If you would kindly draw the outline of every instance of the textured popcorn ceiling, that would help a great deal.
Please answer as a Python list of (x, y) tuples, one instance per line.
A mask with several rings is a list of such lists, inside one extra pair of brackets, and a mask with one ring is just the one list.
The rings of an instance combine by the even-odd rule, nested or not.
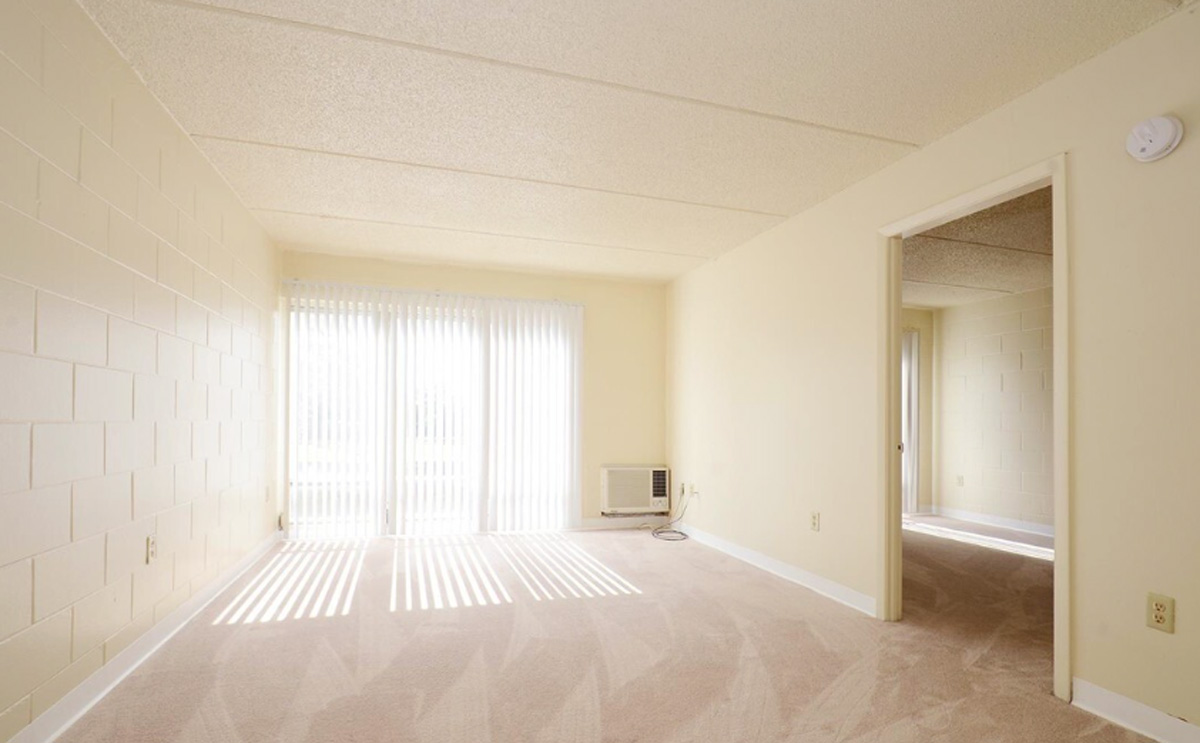
[(288, 248), (659, 279), (670, 278), (728, 249), (1160, 19), (1177, 5), (1169, 0), (1015, 0), (979, 4), (943, 0), (696, 0), (686, 3), (637, 0), (418, 0), (390, 2), (370, 0), (80, 0), (281, 244)]
[(1052, 213), (1050, 188), (1045, 188), (905, 239), (903, 249), (903, 302), (906, 306), (936, 308), (954, 306), (1052, 286)]
[(1052, 220), (1051, 189), (1044, 188), (924, 232), (925, 236), (1047, 254), (1052, 254)]

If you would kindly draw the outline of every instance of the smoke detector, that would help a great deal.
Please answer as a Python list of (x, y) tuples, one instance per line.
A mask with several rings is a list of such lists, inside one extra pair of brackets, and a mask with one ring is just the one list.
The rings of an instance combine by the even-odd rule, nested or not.
[(1151, 162), (1164, 158), (1177, 147), (1183, 137), (1183, 124), (1176, 116), (1160, 116), (1148, 119), (1136, 125), (1127, 137), (1126, 148), (1129, 155), (1139, 162)]

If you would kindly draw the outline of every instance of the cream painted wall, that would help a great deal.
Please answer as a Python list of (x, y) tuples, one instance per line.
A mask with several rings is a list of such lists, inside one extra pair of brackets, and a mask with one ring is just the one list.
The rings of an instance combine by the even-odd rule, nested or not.
[[(1198, 444), (1200, 337), (1193, 328), (1199, 308), (1194, 283), (1200, 272), (1200, 209), (1200, 82), (1200, 6), (1191, 4), (1149, 29), (681, 278), (671, 286), (670, 460), (680, 481), (695, 481), (703, 494), (687, 514), (694, 526), (865, 593), (880, 597), (885, 455), (885, 248), (877, 229), (1067, 151), (1071, 311), (1072, 538), (1073, 675), (1175, 715), (1200, 722), (1200, 625), (1183, 619), (1200, 613), (1200, 505), (1193, 465)], [(1191, 131), (1173, 156), (1153, 164), (1137, 164), (1123, 152), (1124, 135), (1141, 119), (1168, 111), (1180, 116)], [(1175, 596), (1181, 620), (1175, 636), (1149, 630), (1143, 620), (1147, 590)], [(823, 511), (821, 532), (807, 529), (809, 510)]]
[[(272, 332), (278, 285), (279, 255), (245, 209), (82, 11), (68, 0), (0, 3), (0, 381), (0, 740), (6, 740), (272, 533), (277, 508), (272, 485)], [(157, 535), (158, 558), (145, 565), (146, 536)]]
[(600, 465), (611, 463), (662, 463), (665, 459), (665, 284), (625, 282), (443, 266), (432, 266), (338, 256), (289, 252), (284, 255), (283, 277), (530, 299), (555, 299), (584, 305), (584, 351), (581, 410), (582, 486), (583, 491), (582, 518), (600, 519)]
[(919, 438), (918, 509), (924, 513), (933, 509), (936, 475), (934, 470), (935, 440), (935, 385), (934, 360), (936, 352), (936, 337), (934, 327), (934, 313), (930, 310), (903, 308), (901, 321), (903, 330), (916, 330), (919, 335)]
[(940, 342), (936, 355), (938, 367), (938, 470), (936, 506), (1038, 527), (1053, 525), (1052, 372), (1052, 289), (1044, 289), (940, 310), (936, 314)]

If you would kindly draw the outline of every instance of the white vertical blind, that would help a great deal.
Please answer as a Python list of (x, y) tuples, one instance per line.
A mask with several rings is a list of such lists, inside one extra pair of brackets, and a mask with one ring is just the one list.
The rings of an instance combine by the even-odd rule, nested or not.
[(582, 339), (582, 307), (568, 304), (416, 293), (299, 282), (290, 284), (289, 433), (289, 525), (298, 538), (345, 538), (385, 534), (454, 534), (485, 530), (520, 531), (562, 528), (577, 519), (579, 494), (579, 380)]
[(289, 374), (289, 463), (290, 521), (297, 535), (306, 538), (361, 537), (378, 534), (383, 526), (388, 488), (386, 456), (390, 438), (389, 420), (381, 403), (389, 397), (388, 379), (394, 375), (394, 361), (388, 340), (391, 318), (380, 310), (379, 298), (370, 291), (326, 285), (292, 297), (290, 305)]
[(489, 493), (490, 528), (501, 531), (523, 531), (559, 528), (575, 520), (578, 498), (564, 499), (559, 495), (575, 480), (578, 469), (578, 386), (583, 313), (576, 307), (529, 303), (507, 303), (494, 306), (491, 319), (490, 366)]
[(482, 444), (486, 423), (483, 399), (485, 326), (488, 310), (486, 301), (472, 297), (406, 294), (393, 297), (402, 320), (398, 346), (403, 370), (398, 379), (404, 390), (399, 397), (403, 452), (400, 476), (398, 532), (406, 534), (460, 534), (479, 530), (483, 486)]

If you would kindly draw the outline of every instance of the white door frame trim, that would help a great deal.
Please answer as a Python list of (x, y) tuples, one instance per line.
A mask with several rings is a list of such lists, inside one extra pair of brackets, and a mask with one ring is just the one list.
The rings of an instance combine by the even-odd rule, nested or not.
[(900, 620), (902, 603), (902, 576), (900, 468), (900, 372), (902, 239), (1047, 186), (1052, 186), (1053, 261), (1053, 493), (1055, 524), (1054, 607), (1054, 694), (1069, 702), (1072, 695), (1071, 613), (1070, 446), (1069, 365), (1070, 361), (1069, 284), (1069, 257), (1072, 249), (1068, 238), (1066, 154), (1059, 154), (1010, 175), (880, 228), (880, 248), (886, 261), (879, 294), (884, 297), (881, 349), (886, 368), (880, 373), (885, 425), (880, 437), (885, 457), (880, 513), (884, 527), (878, 577), (879, 591), (878, 616), (886, 620)]

